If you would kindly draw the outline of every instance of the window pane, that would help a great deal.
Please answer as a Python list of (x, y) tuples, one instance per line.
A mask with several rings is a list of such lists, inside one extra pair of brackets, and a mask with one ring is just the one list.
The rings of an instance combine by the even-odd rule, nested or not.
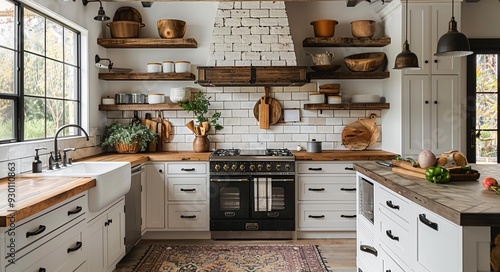
[(63, 114), (63, 101), (59, 100), (47, 99), (47, 116), (46, 114), (47, 122), (47, 137), (51, 137), (55, 136), (56, 130), (63, 125), (64, 125)]
[(15, 45), (15, 27), (14, 6), (10, 1), (0, 0), (0, 33), (2, 33), (0, 36), (0, 45), (13, 49)]
[(78, 70), (76, 67), (65, 65), (65, 75), (64, 79), (65, 85), (65, 99), (77, 100), (78, 98), (78, 78), (77, 74)]
[(77, 55), (78, 45), (78, 36), (75, 32), (65, 28), (64, 31), (64, 62), (75, 65), (77, 65), (77, 59), (78, 53)]
[(63, 27), (53, 21), (47, 20), (47, 34), (46, 32), (47, 39), (46, 56), (58, 60), (63, 61), (63, 53), (64, 55), (63, 46)]
[[(78, 116), (78, 109), (79, 103), (77, 102), (65, 101), (64, 103), (65, 107), (64, 118), (64, 124), (77, 124), (79, 123)], [(73, 130), (68, 129), (69, 133), (67, 134), (72, 135), (78, 135), (79, 131), (77, 129), (73, 129)]]
[(476, 92), (497, 92), (498, 81), (497, 80), (498, 77), (497, 72), (497, 54), (478, 54), (476, 58)]
[(47, 79), (46, 77), (47, 83), (47, 97), (59, 98), (63, 98), (64, 83), (63, 78), (64, 80), (63, 71), (64, 67), (62, 63), (47, 59)]
[(24, 83), (24, 90), (25, 94), (32, 95), (37, 95), (41, 96), (45, 95), (45, 58), (37, 56), (29, 53), (25, 53), (24, 78), (25, 82)]
[(496, 131), (481, 131), (479, 136), (476, 142), (476, 162), (492, 162), (496, 163), (497, 155), (497, 143), (498, 135)]
[(8, 50), (9, 49), (0, 48), (0, 59), (2, 60), (0, 63), (0, 93), (15, 94), (16, 92), (14, 82), (15, 68), (14, 55), (14, 51)]
[(497, 119), (498, 103), (497, 105), (498, 94), (481, 93), (477, 93), (476, 100), (477, 98), (476, 105), (476, 129), (496, 129), (498, 120)]
[(14, 127), (16, 122), (14, 120), (14, 101), (12, 100), (0, 99), (0, 141), (10, 140), (15, 138), (15, 129)]
[(45, 106), (44, 99), (40, 98), (25, 97), (24, 104), (24, 116), (25, 120), (24, 125), (24, 136), (26, 140), (42, 138), (45, 138)]
[(24, 46), (25, 50), (43, 55), (45, 52), (45, 18), (34, 12), (28, 9), (24, 9), (25, 14), (24, 23), (25, 23), (24, 28), (24, 42), (25, 42)]

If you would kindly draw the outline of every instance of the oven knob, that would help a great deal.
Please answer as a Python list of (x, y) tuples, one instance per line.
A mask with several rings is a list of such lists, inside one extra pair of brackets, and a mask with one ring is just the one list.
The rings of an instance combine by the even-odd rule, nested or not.
[(276, 166), (276, 170), (279, 171), (281, 170), (281, 164), (277, 164)]
[(241, 164), (239, 168), (241, 170), (239, 171), (244, 171), (245, 169), (245, 165), (243, 164)]
[(230, 167), (226, 164), (225, 163), (223, 167), (224, 171), (227, 171), (229, 168)]
[(233, 164), (231, 168), (233, 171), (236, 171), (238, 168), (237, 164)]
[(258, 167), (258, 171), (261, 171), (263, 167), (263, 165), (262, 164), (258, 164), (257, 169)]
[(271, 164), (267, 164), (266, 167), (267, 171), (271, 171), (272, 167)]
[(286, 163), (288, 164), (285, 164), (285, 168), (288, 172), (289, 171), (291, 167), (290, 164)]
[(250, 170), (253, 171), (255, 170), (255, 165), (253, 164), (250, 165)]
[(216, 164), (214, 168), (216, 169), (214, 170), (218, 172), (219, 171), (220, 171), (221, 166), (218, 164)]

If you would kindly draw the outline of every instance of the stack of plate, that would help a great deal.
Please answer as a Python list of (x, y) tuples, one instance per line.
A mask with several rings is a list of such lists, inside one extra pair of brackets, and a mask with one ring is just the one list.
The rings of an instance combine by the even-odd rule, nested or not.
[(379, 103), (380, 101), (380, 97), (379, 95), (361, 94), (359, 95), (352, 95), (351, 100), (352, 103)]

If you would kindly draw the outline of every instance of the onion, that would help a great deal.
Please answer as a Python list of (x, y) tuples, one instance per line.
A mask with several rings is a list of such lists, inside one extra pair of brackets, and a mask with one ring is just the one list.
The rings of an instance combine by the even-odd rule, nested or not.
[(418, 162), (420, 167), (425, 169), (429, 167), (434, 165), (436, 162), (436, 156), (429, 150), (425, 149), (421, 151), (418, 157)]

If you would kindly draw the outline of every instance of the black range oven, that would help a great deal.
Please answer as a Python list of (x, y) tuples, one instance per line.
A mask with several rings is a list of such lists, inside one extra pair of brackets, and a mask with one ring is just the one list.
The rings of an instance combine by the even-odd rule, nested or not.
[(212, 239), (292, 239), (295, 228), (295, 159), (292, 153), (286, 149), (248, 150), (230, 149), (218, 149), (210, 156), (210, 227)]

